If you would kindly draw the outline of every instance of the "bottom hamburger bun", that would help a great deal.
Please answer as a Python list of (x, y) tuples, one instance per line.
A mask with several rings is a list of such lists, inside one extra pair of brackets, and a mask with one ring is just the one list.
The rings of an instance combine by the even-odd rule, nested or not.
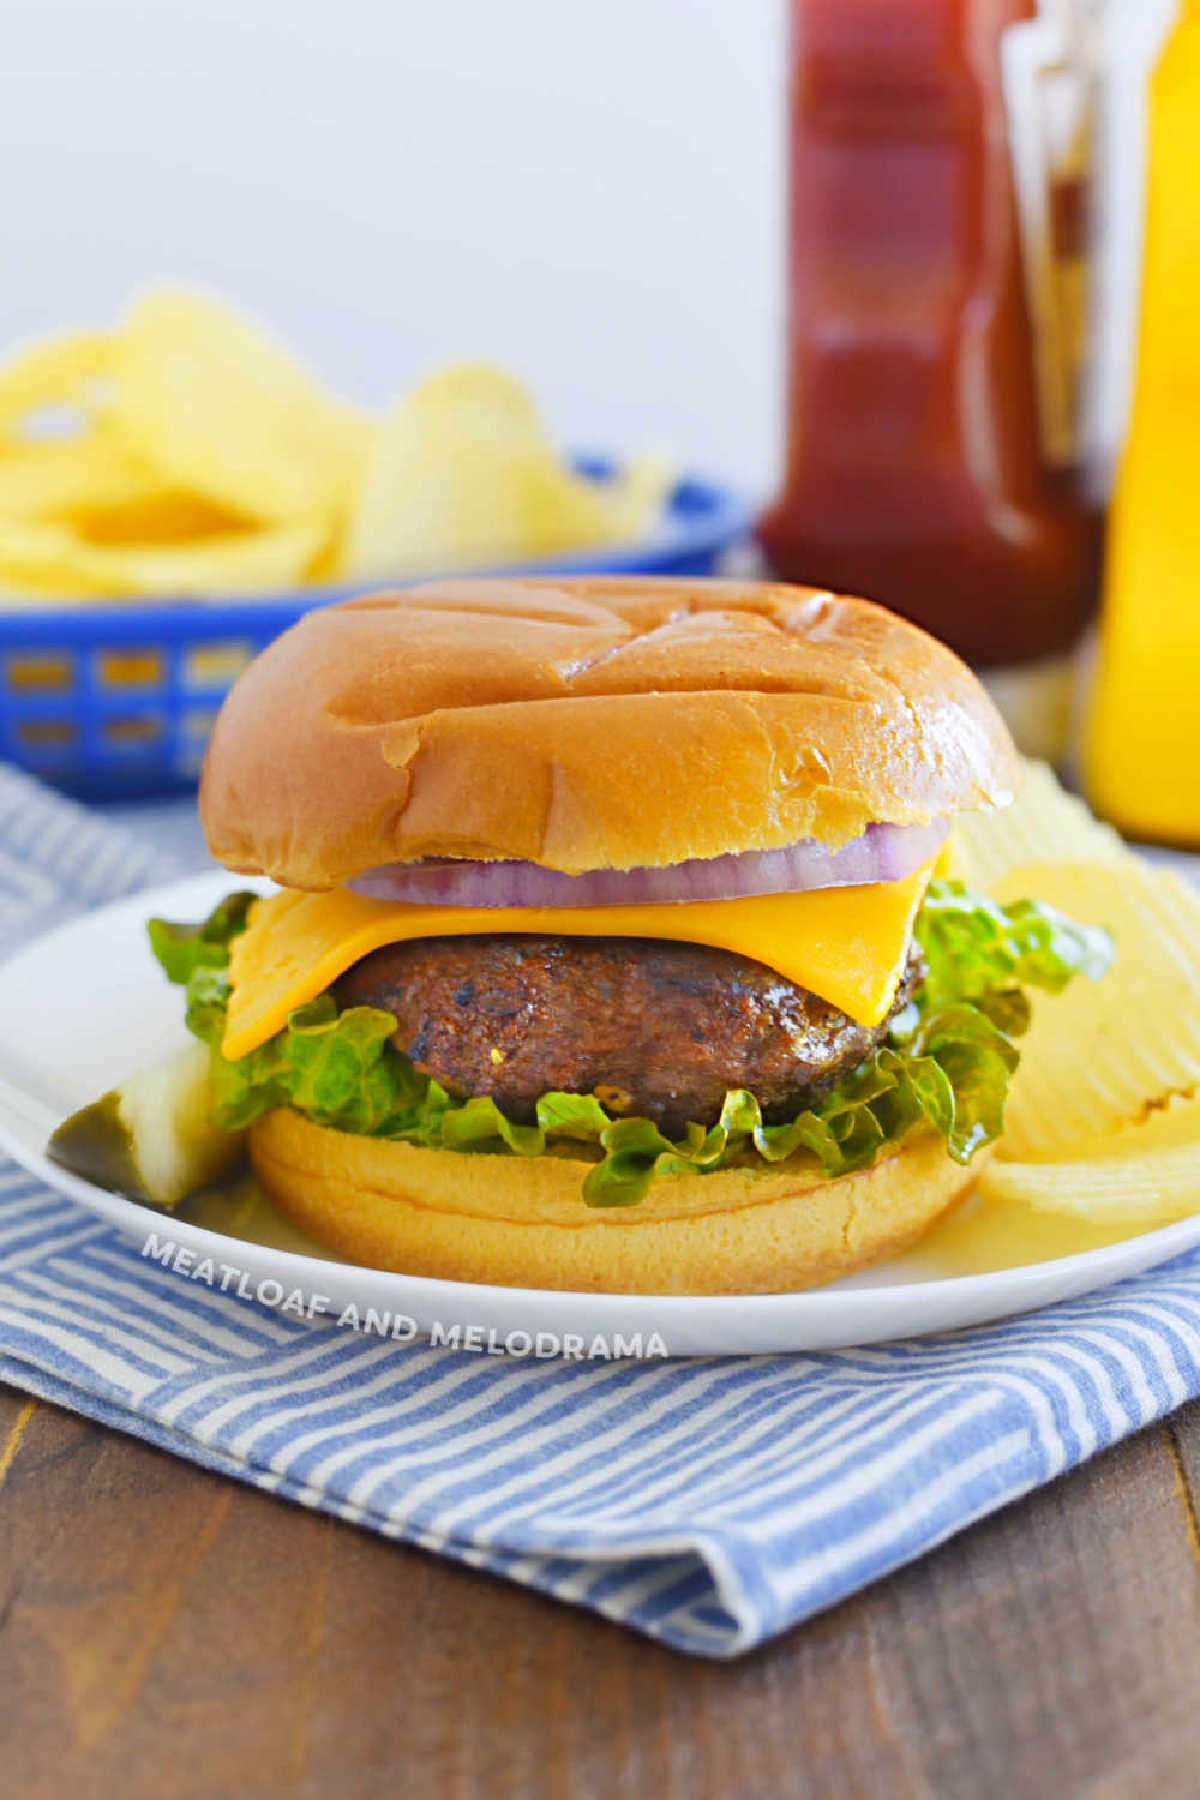
[(948, 1157), (943, 1140), (932, 1132), (913, 1136), (870, 1168), (835, 1180), (795, 1169), (725, 1169), (707, 1175), (664, 1177), (633, 1208), (586, 1207), (579, 1193), (588, 1165), (577, 1158), (552, 1154), (533, 1159), (432, 1149), (319, 1127), (294, 1110), (277, 1108), (250, 1127), (250, 1160), (263, 1187), (290, 1221), (341, 1256), (367, 1266), (438, 1278), (543, 1289), (650, 1294), (744, 1294), (786, 1291), (822, 1283), (904, 1250), (975, 1183), (982, 1157), (967, 1171)]

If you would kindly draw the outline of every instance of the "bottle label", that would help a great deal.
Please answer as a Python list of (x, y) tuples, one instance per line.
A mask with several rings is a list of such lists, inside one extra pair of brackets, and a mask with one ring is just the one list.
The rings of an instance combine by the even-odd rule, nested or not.
[(1001, 42), (1001, 63), (1027, 303), (1032, 328), (1040, 440), (1045, 461), (1054, 466), (1076, 466), (1083, 458), (1083, 377), (1088, 335), (1088, 224), (1096, 102), (1093, 20), (1088, 0), (1038, 0), (1037, 15), (1006, 27)]

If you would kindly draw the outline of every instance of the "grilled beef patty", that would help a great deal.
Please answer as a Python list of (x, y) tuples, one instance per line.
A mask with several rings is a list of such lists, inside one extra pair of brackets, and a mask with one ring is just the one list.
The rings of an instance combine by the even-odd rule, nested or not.
[[(866, 1058), (888, 1029), (858, 1025), (833, 1006), (753, 960), (717, 949), (661, 940), (496, 934), (419, 940), (377, 950), (346, 973), (334, 989), (340, 1005), (365, 1004), (389, 1010), (398, 1018), (394, 1042), (417, 1066), (457, 1094), (490, 1096), (513, 1121), (531, 1121), (536, 1097), (549, 1090), (596, 1094), (612, 1112), (649, 1117), (674, 1136), (691, 1120), (707, 1125), (716, 1119), (727, 1087), (745, 1087), (755, 1094), (769, 1119), (789, 1118)], [(892, 1009), (897, 1012), (923, 977), (920, 955), (914, 945)]]

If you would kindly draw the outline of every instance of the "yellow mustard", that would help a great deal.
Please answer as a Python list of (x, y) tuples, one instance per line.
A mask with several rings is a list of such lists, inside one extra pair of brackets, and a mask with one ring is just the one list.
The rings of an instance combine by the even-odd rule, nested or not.
[(1129, 432), (1119, 468), (1110, 518), (1098, 664), (1085, 731), (1082, 771), (1090, 800), (1131, 834), (1200, 843), (1200, 0), (1187, 0), (1150, 80), (1145, 249), (1136, 378)]

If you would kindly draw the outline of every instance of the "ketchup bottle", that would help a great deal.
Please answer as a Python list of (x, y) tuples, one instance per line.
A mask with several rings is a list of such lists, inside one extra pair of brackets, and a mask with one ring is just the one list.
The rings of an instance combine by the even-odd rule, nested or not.
[(1099, 523), (1083, 492), (1077, 419), (1084, 330), (1084, 231), (1090, 87), (1078, 54), (1081, 0), (791, 0), (789, 363), (786, 471), (781, 491), (759, 527), (767, 557), (784, 577), (873, 597), (924, 626), (984, 669), (1051, 658), (1073, 645), (1094, 605)]

